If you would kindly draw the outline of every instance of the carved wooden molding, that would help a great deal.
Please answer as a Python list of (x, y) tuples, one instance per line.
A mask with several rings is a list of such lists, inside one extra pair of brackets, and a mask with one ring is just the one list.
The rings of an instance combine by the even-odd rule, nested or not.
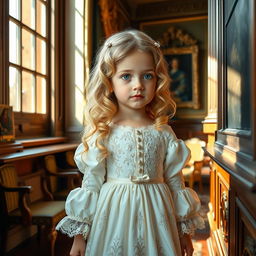
[(104, 30), (105, 36), (108, 37), (113, 34), (122, 30), (128, 25), (126, 24), (130, 24), (130, 21), (128, 17), (128, 14), (126, 14), (122, 5), (119, 0), (99, 0), (99, 4), (98, 2), (100, 8), (101, 18)]
[(163, 33), (162, 37), (158, 39), (159, 43), (160, 43), (161, 47), (166, 48), (175, 47), (175, 48), (179, 47), (196, 45), (197, 44), (197, 40), (187, 33), (181, 29), (173, 26), (170, 26), (167, 31)]
[(142, 4), (137, 7), (136, 13), (136, 17), (135, 19), (140, 21), (144, 20), (153, 19), (153, 18), (157, 19), (189, 16), (194, 15), (200, 15), (207, 14), (208, 9), (207, 0), (181, 0), (179, 1), (168, 1), (152, 3)]

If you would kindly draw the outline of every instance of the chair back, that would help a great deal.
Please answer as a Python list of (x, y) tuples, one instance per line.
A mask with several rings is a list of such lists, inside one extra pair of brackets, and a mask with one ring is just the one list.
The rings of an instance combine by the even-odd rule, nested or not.
[[(45, 156), (44, 160), (45, 164), (45, 167), (49, 172), (56, 173), (58, 172), (58, 170), (55, 157), (54, 155), (47, 155), (49, 156)], [(56, 177), (52, 176), (49, 177), (50, 189), (52, 193), (53, 193), (57, 191), (58, 189), (58, 182)]]
[[(18, 179), (16, 171), (15, 166), (10, 164), (5, 164), (7, 165), (0, 166), (0, 181), (1, 185), (8, 187), (17, 187), (18, 185)], [(18, 208), (19, 204), (18, 206), (19, 195), (18, 192), (6, 192), (4, 193), (5, 195), (6, 205), (8, 213)]]
[(72, 167), (77, 168), (77, 167), (74, 160), (74, 151), (67, 151), (66, 154), (66, 161), (68, 165)]
[(191, 151), (191, 162), (193, 163), (195, 161), (202, 161), (204, 158), (204, 152), (202, 148), (203, 147), (207, 144), (206, 143), (198, 138), (192, 138), (190, 139), (185, 141), (185, 143), (187, 146)]

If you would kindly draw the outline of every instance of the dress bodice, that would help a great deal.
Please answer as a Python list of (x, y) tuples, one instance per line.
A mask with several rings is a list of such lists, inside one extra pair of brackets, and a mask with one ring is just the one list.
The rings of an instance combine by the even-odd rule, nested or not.
[(150, 178), (158, 178), (163, 176), (163, 165), (168, 142), (163, 133), (158, 131), (152, 126), (148, 126), (139, 128), (135, 128), (127, 126), (120, 126), (114, 125), (108, 140), (107, 146), (109, 154), (106, 163), (107, 176), (113, 178), (129, 178), (133, 176), (139, 177), (147, 174)]

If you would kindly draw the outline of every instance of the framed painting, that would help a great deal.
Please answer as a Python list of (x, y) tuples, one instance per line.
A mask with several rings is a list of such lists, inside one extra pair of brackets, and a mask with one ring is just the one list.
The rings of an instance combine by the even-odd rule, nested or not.
[(12, 107), (7, 105), (4, 105), (0, 104), (0, 143), (8, 142), (12, 142), (16, 139), (15, 138), (14, 117)]
[(199, 103), (198, 80), (198, 45), (193, 45), (191, 46), (182, 47), (174, 48), (172, 47), (163, 49), (164, 56), (168, 64), (168, 69), (171, 80), (170, 89), (171, 94), (176, 103), (178, 107), (184, 107), (196, 109), (199, 109), (200, 105)]
[[(169, 70), (171, 69), (170, 62), (174, 56), (178, 61), (180, 66), (183, 70), (187, 77), (185, 81), (189, 84), (184, 97), (174, 97), (177, 104), (177, 110), (175, 115), (175, 119), (199, 119), (203, 120), (206, 116), (208, 103), (207, 102), (207, 87), (208, 79), (207, 72), (208, 56), (207, 52), (208, 46), (208, 17), (203, 15), (204, 16), (184, 17), (175, 17), (163, 20), (154, 20), (144, 21), (139, 24), (139, 28), (159, 43), (169, 65)], [(173, 95), (174, 85), (170, 85), (170, 90)]]

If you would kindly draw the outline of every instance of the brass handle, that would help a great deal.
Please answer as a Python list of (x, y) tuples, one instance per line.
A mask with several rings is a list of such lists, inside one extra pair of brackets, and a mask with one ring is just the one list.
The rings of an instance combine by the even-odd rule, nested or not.
[(220, 206), (220, 222), (223, 232), (223, 236), (225, 241), (229, 240), (228, 239), (228, 230), (229, 212), (229, 205), (227, 191), (223, 191), (221, 195)]

